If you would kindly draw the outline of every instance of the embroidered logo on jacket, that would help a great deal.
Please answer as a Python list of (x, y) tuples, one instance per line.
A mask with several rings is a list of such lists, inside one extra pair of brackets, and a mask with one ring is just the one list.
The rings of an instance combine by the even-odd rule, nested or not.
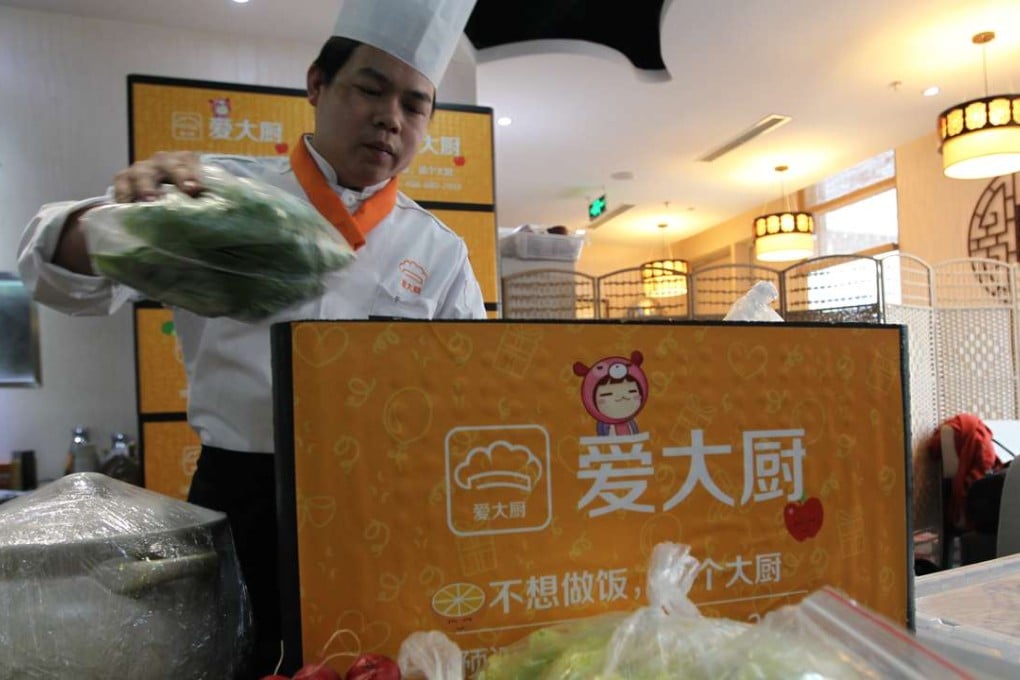
[(415, 294), (421, 294), (422, 289), (428, 277), (428, 273), (422, 265), (415, 261), (410, 259), (405, 259), (400, 263), (399, 268), (402, 275), (401, 280), (401, 284), (403, 288)]

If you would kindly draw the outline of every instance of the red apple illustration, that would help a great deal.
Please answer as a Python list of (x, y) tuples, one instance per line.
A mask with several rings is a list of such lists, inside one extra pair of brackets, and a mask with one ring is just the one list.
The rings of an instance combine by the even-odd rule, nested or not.
[(286, 142), (282, 142), (275, 145), (275, 149), (278, 154), (284, 154), (288, 152), (289, 146)]
[(788, 503), (784, 509), (784, 518), (786, 526), (791, 536), (798, 541), (803, 541), (816, 535), (819, 531), (823, 523), (824, 513), (821, 501), (817, 498), (812, 497), (804, 501), (796, 501)]
[(459, 167), (465, 165), (467, 159), (463, 156), (457, 156), (452, 159), (454, 164)]

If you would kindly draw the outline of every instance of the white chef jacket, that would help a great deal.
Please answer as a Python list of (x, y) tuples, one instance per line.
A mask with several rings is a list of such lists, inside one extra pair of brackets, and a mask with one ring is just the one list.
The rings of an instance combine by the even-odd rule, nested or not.
[[(326, 293), (254, 324), (225, 318), (207, 318), (174, 308), (175, 325), (188, 377), (188, 420), (205, 445), (246, 452), (272, 452), (274, 448), (271, 382), (270, 325), (280, 321), (307, 319), (365, 319), (371, 316), (416, 318), (482, 319), (486, 317), (482, 294), (467, 257), (467, 248), (461, 238), (415, 202), (399, 192), (393, 211), (369, 231), (354, 261), (342, 269), (325, 275)], [(45, 204), (27, 227), (19, 247), (18, 265), (23, 281), (38, 302), (73, 315), (100, 315), (113, 313), (126, 302), (140, 298), (135, 291), (104, 278), (75, 274), (51, 263), (65, 220), (71, 212), (108, 199), (93, 198), (85, 201)], [(203, 162), (216, 164), (238, 176), (251, 177), (305, 198), (287, 158), (257, 158), (234, 156), (203, 156)], [(310, 153), (351, 214), (384, 183), (357, 192), (340, 187), (332, 167), (308, 144)]]

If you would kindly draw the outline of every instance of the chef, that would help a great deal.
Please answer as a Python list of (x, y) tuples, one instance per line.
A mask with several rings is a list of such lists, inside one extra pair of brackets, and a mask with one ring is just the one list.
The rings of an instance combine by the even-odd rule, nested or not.
[(354, 263), (326, 277), (326, 293), (256, 324), (201, 316), (175, 308), (174, 319), (188, 377), (188, 420), (203, 444), (188, 501), (227, 513), (253, 607), (256, 635), (251, 677), (271, 673), (280, 650), (270, 356), (270, 324), (289, 319), (362, 319), (373, 315), (418, 318), (483, 319), (485, 311), (479, 286), (471, 268), (464, 242), (438, 219), (399, 191), (397, 177), (422, 145), (435, 103), (436, 91), (474, 5), (474, 0), (345, 0), (332, 35), (307, 71), (307, 98), (315, 109), (315, 130), (297, 140), (289, 159), (159, 153), (118, 173), (106, 197), (44, 205), (24, 231), (18, 257), (20, 274), (36, 301), (72, 315), (109, 314), (138, 297), (135, 292), (93, 273), (80, 218), (101, 203), (151, 200), (158, 196), (161, 183), (172, 183), (193, 196), (202, 191), (199, 162), (215, 164), (235, 174), (275, 185), (311, 202), (358, 251)]

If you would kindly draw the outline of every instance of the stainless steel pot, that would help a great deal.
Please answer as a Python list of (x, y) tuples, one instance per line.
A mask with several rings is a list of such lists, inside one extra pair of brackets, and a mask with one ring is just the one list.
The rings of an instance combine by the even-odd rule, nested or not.
[(225, 515), (162, 496), (95, 473), (72, 474), (0, 508), (0, 677), (55, 679), (157, 678), (227, 680), (235, 673), (249, 636), (250, 613)]

